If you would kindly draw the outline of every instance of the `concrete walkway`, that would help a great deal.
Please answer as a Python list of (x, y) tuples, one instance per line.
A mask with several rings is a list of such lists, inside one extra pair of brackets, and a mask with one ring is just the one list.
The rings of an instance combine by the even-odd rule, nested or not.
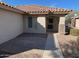
[(58, 41), (55, 34), (48, 34), (46, 46), (43, 54), (43, 58), (63, 58), (63, 56), (60, 49), (58, 42)]

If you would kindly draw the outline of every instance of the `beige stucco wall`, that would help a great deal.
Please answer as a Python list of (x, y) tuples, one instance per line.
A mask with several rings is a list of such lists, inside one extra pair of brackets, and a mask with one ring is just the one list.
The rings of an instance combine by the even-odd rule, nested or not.
[(38, 26), (37, 30), (38, 28), (38, 33), (46, 33), (46, 17), (38, 17), (37, 20)]
[(28, 16), (25, 16), (25, 22), (24, 20), (25, 24), (25, 28), (24, 32), (29, 33), (46, 33), (46, 26), (45, 28), (46, 24), (46, 17), (41, 16), (35, 17), (33, 17), (33, 24), (32, 22), (33, 27), (32, 28), (28, 28)]
[(76, 19), (76, 20), (75, 24), (76, 22), (75, 27), (77, 29), (79, 29), (79, 19)]
[[(25, 27), (24, 32), (29, 33), (46, 33), (46, 19), (47, 21), (46, 16), (42, 16), (34, 17), (32, 15), (33, 19), (33, 27), (32, 28), (28, 28), (28, 16), (25, 16), (24, 20), (25, 18), (24, 23), (25, 21), (25, 25), (24, 29)], [(65, 17), (53, 17), (53, 30), (52, 28), (53, 32), (65, 33)]]
[(23, 16), (17, 13), (11, 12), (4, 10), (0, 9), (0, 44), (14, 38), (18, 35), (22, 33), (23, 31)]
[(60, 34), (65, 34), (65, 16), (61, 17), (60, 16), (59, 23), (59, 29), (58, 29)]

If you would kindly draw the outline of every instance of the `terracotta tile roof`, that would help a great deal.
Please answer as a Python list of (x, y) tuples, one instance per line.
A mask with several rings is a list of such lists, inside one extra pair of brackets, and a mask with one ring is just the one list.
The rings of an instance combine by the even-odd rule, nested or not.
[(65, 9), (61, 8), (53, 8), (42, 6), (34, 5), (30, 5), (28, 6), (16, 6), (16, 8), (17, 8), (24, 11), (28, 12), (29, 13), (33, 13), (31, 14), (38, 13), (36, 14), (41, 13), (48, 13), (50, 10), (50, 12), (54, 12), (61, 13), (59, 12), (64, 13), (68, 13), (72, 11), (72, 10)]
[(21, 10), (14, 7), (2, 2), (0, 2), (0, 8), (4, 9), (15, 12), (22, 14), (26, 13), (25, 12)]
[(11, 11), (16, 12), (22, 14), (30, 13), (31, 14), (49, 14), (47, 13), (52, 12), (58, 14), (66, 14), (72, 11), (72, 10), (65, 9), (59, 8), (53, 8), (42, 6), (35, 5), (23, 6), (18, 6), (14, 7), (2, 2), (0, 2), (0, 8), (1, 8)]

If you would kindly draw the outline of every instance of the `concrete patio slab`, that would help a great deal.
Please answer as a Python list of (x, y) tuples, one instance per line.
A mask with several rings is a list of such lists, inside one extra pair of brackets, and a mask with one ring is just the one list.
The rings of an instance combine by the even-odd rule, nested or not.
[(49, 35), (43, 34), (23, 34), (17, 37), (16, 38), (4, 43), (5, 44), (0, 45), (0, 50), (5, 51), (3, 52), (7, 52), (3, 54), (7, 55), (6, 54), (8, 55), (4, 57), (13, 58), (59, 58), (63, 57), (59, 47), (58, 44), (56, 37), (54, 34), (47, 34)]
[(58, 44), (58, 42), (56, 38), (56, 35), (54, 34), (48, 34), (46, 46), (43, 54), (43, 58), (62, 58), (63, 56), (60, 50), (60, 48)]
[[(40, 53), (39, 50), (41, 51), (41, 50), (45, 50), (46, 39), (47, 40), (47, 34), (32, 34), (32, 33), (29, 34), (29, 33), (26, 33), (19, 36), (0, 45), (0, 51), (3, 51), (1, 54), (3, 54), (3, 52), (4, 52), (5, 55), (9, 55), (9, 56), (4, 56), (4, 57), (9, 57), (9, 56), (16, 55), (16, 57), (18, 58), (19, 55), (26, 55), (24, 57), (27, 57), (28, 55), (29, 57), (35, 57), (34, 55), (42, 56), (43, 52)], [(35, 50), (36, 50), (36, 52), (38, 51), (38, 53), (35, 53)], [(26, 52), (23, 54), (23, 52)], [(20, 56), (20, 57), (23, 57), (23, 56)], [(30, 52), (32, 52), (32, 54)], [(30, 51), (30, 52), (27, 51)], [(30, 56), (33, 55), (33, 56)], [(22, 54), (21, 53), (22, 53)], [(25, 54), (26, 53), (26, 54)]]

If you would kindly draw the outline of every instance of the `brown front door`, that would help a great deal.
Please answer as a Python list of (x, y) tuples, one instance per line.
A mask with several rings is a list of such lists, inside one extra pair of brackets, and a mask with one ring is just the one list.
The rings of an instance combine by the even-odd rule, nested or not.
[(47, 21), (47, 32), (52, 32), (53, 30), (53, 18), (48, 18)]

